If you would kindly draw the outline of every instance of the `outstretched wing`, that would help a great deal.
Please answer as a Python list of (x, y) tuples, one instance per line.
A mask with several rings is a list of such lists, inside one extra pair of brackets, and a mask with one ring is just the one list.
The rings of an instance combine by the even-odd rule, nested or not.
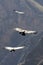
[(6, 47), (4, 48), (10, 51), (14, 48), (12, 47)]
[(13, 29), (19, 32), (24, 32), (24, 30), (20, 28), (15, 28)]
[(12, 49), (19, 50), (17, 49), (22, 49), (26, 46), (22, 46), (20, 47), (15, 47)]
[(38, 33), (35, 31), (29, 31), (25, 30), (25, 33), (32, 34)]

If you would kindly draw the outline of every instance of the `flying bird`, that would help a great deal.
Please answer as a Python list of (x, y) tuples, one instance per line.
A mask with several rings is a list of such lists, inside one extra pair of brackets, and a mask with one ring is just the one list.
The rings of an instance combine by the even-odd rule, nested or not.
[(13, 11), (16, 13), (20, 14), (24, 14), (24, 12), (18, 11), (17, 11), (14, 9)]
[(19, 34), (20, 34), (24, 36), (27, 34), (37, 34), (37, 31), (35, 31), (25, 30), (21, 28), (15, 28), (13, 29), (19, 32)]
[(22, 49), (26, 46), (23, 46), (19, 47), (5, 47), (5, 49), (10, 51), (10, 52), (14, 51), (15, 52), (17, 50)]

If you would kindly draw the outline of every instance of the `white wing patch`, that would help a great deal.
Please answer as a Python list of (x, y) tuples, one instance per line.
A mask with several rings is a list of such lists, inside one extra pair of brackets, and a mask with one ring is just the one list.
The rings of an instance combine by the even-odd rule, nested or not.
[(11, 47), (5, 47), (5, 49), (10, 50), (14, 49)]
[(37, 31), (33, 31), (24, 30), (20, 28), (15, 28), (13, 29), (19, 32), (24, 32), (25, 31), (25, 33), (30, 33), (28, 34), (32, 33), (35, 33)]
[(5, 49), (10, 50), (14, 49), (15, 50), (22, 49), (26, 46), (23, 46), (19, 47), (5, 47)]
[(14, 28), (14, 30), (21, 32), (25, 31), (24, 30), (20, 28)]
[(19, 14), (24, 14), (24, 12), (14, 11)]
[(25, 33), (35, 33), (37, 31), (26, 31), (25, 29)]

